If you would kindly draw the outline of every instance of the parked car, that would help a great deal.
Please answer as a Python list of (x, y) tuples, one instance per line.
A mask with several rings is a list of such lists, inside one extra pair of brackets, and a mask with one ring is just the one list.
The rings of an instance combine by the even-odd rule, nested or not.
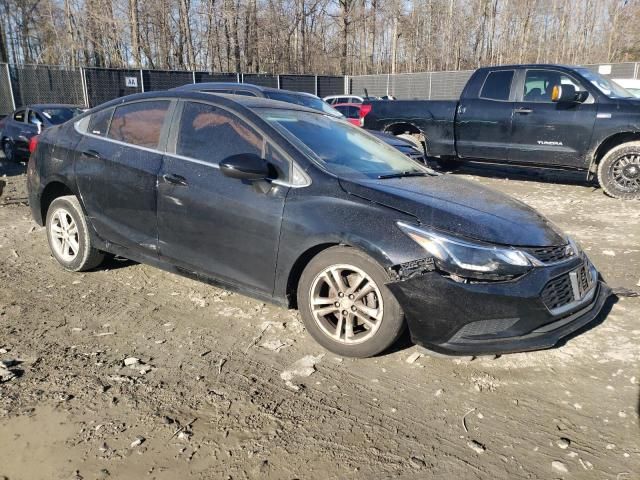
[(343, 103), (339, 104), (334, 104), (333, 107), (343, 115), (344, 115), (347, 120), (354, 125), (361, 126), (360, 116), (360, 112), (362, 104), (352, 103)]
[(363, 97), (355, 95), (333, 95), (331, 96), (327, 96), (322, 99), (330, 105), (350, 103), (351, 104), (362, 104), (365, 100)]
[(496, 191), (450, 175), (440, 175), (401, 154), (362, 129), (330, 115), (300, 106), (266, 99), (175, 90), (139, 94), (111, 101), (65, 124), (44, 131), (30, 159), (27, 179), (31, 212), (37, 224), (45, 225), (52, 256), (68, 271), (83, 271), (99, 266), (106, 251), (290, 307), (298, 308), (309, 333), (323, 346), (339, 355), (367, 357), (384, 351), (396, 341), (407, 325), (415, 343), (448, 354), (502, 353), (549, 347), (597, 318), (610, 291), (579, 246), (531, 208)]
[(372, 101), (363, 121), (364, 127), (396, 134), (411, 134), (426, 144), (427, 155), (438, 157), (444, 162), (469, 160), (522, 165), (530, 167), (579, 170), (584, 172), (587, 179), (597, 178), (605, 193), (617, 198), (640, 198), (640, 100), (615, 83), (586, 68), (554, 65), (513, 65), (507, 66), (480, 68), (471, 76), (459, 100), (443, 101)]
[(32, 137), (39, 134), (45, 129), (65, 122), (82, 112), (81, 108), (73, 105), (47, 104), (37, 104), (19, 108), (3, 119), (0, 123), (0, 144), (7, 161), (13, 161), (27, 160), (29, 154), (29, 143)]
[[(346, 117), (342, 112), (334, 108), (316, 96), (307, 93), (284, 90), (250, 84), (223, 82), (204, 82), (195, 84), (188, 84), (174, 89), (184, 91), (197, 91), (207, 93), (214, 93), (231, 94), (267, 98), (303, 106), (342, 118)], [(374, 131), (370, 132), (386, 143), (398, 149), (413, 159), (426, 164), (426, 160), (422, 146), (417, 144), (410, 138), (406, 141), (399, 140), (392, 135)], [(347, 117), (348, 121), (352, 123), (352, 119)], [(360, 125), (360, 119), (356, 124)]]
[(640, 97), (640, 79), (614, 79), (613, 81), (635, 96), (636, 98)]

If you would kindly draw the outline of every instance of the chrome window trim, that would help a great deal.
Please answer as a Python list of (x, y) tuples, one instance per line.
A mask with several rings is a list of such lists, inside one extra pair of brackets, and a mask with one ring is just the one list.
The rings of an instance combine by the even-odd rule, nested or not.
[[(87, 116), (73, 123), (77, 133), (100, 140), (109, 142), (127, 147), (167, 156), (210, 167), (216, 169), (220, 169), (219, 165), (193, 158), (169, 152), (131, 144), (117, 140), (93, 134), (80, 129), (80, 123), (85, 122), (85, 128), (88, 127), (90, 116)], [(303, 184), (295, 184), (276, 179), (269, 182), (273, 184), (293, 188), (303, 188), (311, 185), (311, 178), (294, 162), (292, 162), (293, 168), (298, 170), (299, 174), (306, 180)], [(264, 140), (271, 144), (268, 140)]]

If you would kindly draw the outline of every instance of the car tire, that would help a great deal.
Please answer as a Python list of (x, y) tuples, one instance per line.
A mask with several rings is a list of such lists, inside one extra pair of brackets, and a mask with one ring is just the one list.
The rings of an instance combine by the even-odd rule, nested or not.
[(424, 152), (425, 148), (425, 147), (422, 140), (422, 135), (418, 134), (414, 134), (404, 133), (402, 134), (396, 135), (397, 137), (407, 141), (411, 143), (419, 149)]
[(2, 147), (3, 153), (7, 162), (15, 162), (16, 158), (15, 151), (13, 143), (9, 140), (8, 139), (3, 142)]
[(76, 272), (90, 270), (100, 265), (104, 258), (104, 254), (93, 246), (85, 215), (77, 198), (73, 195), (57, 197), (49, 207), (46, 219), (46, 225), (47, 237), (52, 255), (66, 270)]
[(615, 147), (605, 154), (598, 164), (597, 175), (598, 181), (604, 192), (611, 197), (621, 199), (640, 199), (640, 142), (636, 141), (622, 144)]
[[(297, 290), (298, 307), (307, 330), (315, 340), (328, 350), (342, 356), (362, 358), (373, 356), (384, 351), (396, 342), (404, 330), (405, 322), (402, 310), (394, 296), (385, 285), (389, 280), (387, 272), (374, 260), (364, 253), (354, 248), (343, 246), (337, 246), (326, 249), (313, 258), (302, 273)], [(332, 274), (337, 273), (342, 282), (342, 289)]]

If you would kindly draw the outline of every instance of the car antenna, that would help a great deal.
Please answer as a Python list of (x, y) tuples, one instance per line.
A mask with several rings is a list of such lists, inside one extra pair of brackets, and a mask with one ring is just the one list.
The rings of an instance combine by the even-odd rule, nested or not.
[(367, 88), (362, 89), (364, 90), (365, 98), (367, 100), (369, 100), (369, 97)]

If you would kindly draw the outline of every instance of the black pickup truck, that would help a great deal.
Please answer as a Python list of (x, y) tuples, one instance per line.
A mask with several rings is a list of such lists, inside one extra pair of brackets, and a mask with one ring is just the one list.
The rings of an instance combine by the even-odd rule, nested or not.
[(423, 145), (427, 154), (444, 164), (467, 160), (512, 164), (544, 168), (583, 170), (588, 180), (596, 177), (604, 191), (613, 197), (628, 199), (640, 198), (640, 100), (616, 84), (586, 68), (555, 65), (513, 65), (479, 68), (471, 77), (458, 101), (365, 101), (361, 121), (365, 128), (383, 131), (404, 137), (411, 136)]

